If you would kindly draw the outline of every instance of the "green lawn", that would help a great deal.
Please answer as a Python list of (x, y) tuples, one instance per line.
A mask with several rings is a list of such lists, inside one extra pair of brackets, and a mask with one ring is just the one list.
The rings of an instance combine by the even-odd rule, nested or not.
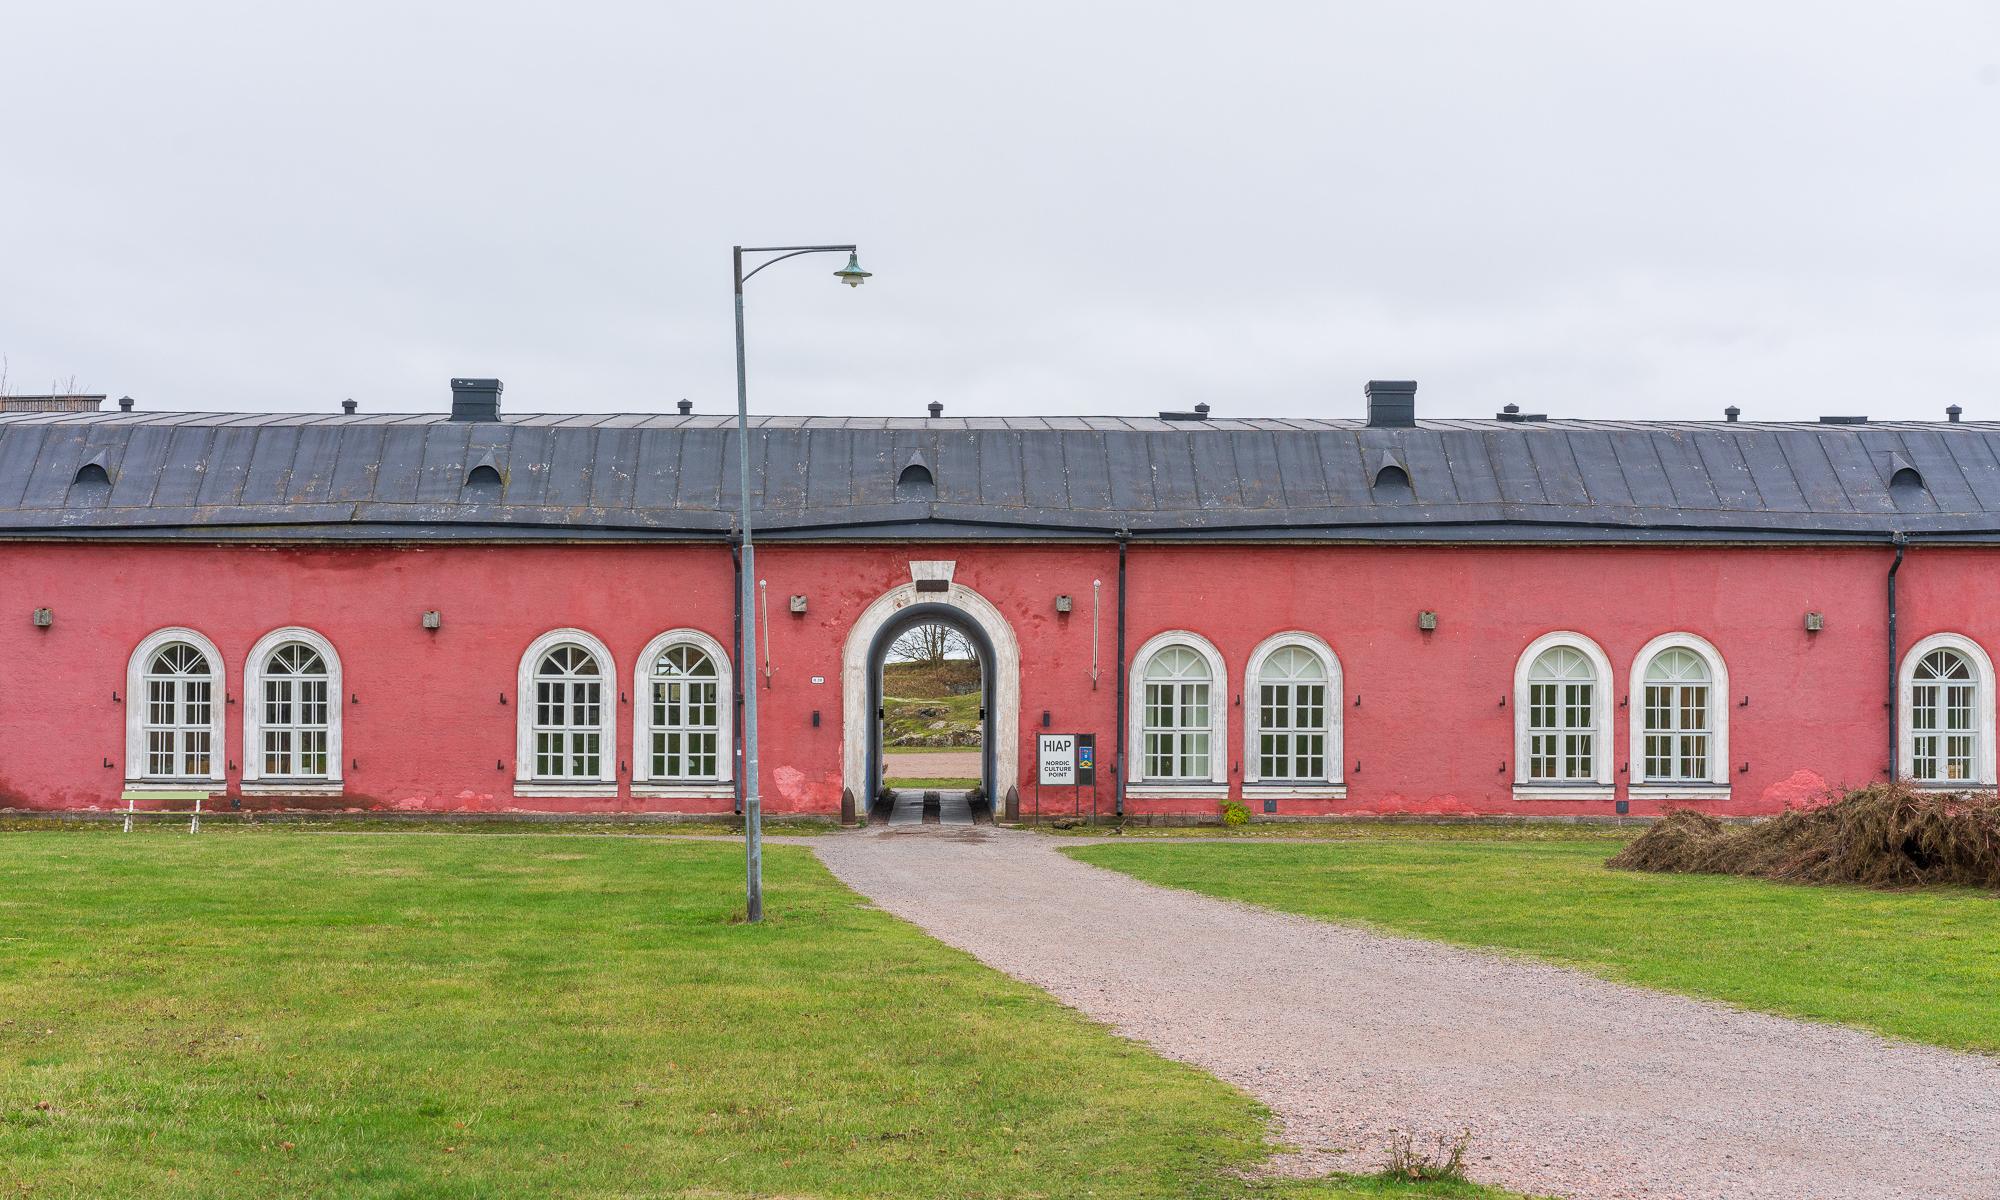
[(21, 832), (0, 836), (0, 1195), (38, 1197), (1073, 1197), (1318, 1197), (1488, 1195), (1469, 1188), (1416, 1190), (1372, 1180), (1248, 1184), (1234, 1173), (1262, 1161), (1265, 1117), (1244, 1095), (1192, 1069), (1167, 1062), (864, 904), (799, 848), (768, 849), (769, 921), (738, 924), (742, 862), (733, 846), (656, 839), (561, 836), (391, 836), (240, 830), (194, 837), (159, 826), (139, 833)]
[(1475, 946), (1504, 948), (1622, 980), (1793, 1016), (1841, 1022), (1954, 1048), (2000, 1052), (2000, 896), (1960, 890), (1888, 893), (1855, 888), (1805, 887), (1729, 877), (1661, 875), (1609, 870), (1602, 864), (1617, 848), (1603, 840), (1504, 840), (1475, 829), (1457, 838), (1406, 837), (1371, 841), (1234, 844), (1109, 844), (1066, 848), (1073, 857), (1156, 882), (1314, 916)]

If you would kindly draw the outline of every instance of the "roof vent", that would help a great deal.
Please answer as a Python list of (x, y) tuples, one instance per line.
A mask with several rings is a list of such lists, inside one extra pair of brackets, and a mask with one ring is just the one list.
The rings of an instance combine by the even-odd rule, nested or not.
[(1921, 489), (1924, 485), (1923, 477), (1918, 469), (1901, 453), (1892, 451), (1885, 456), (1885, 469), (1887, 473), (1889, 485), (1892, 490), (1907, 488)]
[(1732, 405), (1725, 408), (1724, 413), (1724, 417), (1726, 422), (1734, 423), (1738, 422), (1741, 414), (1741, 409), (1736, 406)]
[(1523, 413), (1518, 404), (1511, 403), (1504, 406), (1502, 411), (1495, 414), (1497, 420), (1511, 422), (1539, 422), (1547, 420), (1547, 414)]
[(104, 456), (101, 452), (82, 463), (73, 476), (72, 486), (98, 486), (108, 488), (111, 482), (107, 468), (104, 463)]
[(938, 418), (942, 416), (943, 406), (941, 402), (933, 401), (927, 405), (928, 415), (932, 418)]
[(351, 415), (357, 411), (358, 406), (356, 401), (352, 399), (344, 399), (341, 405), (343, 413)]
[(933, 472), (920, 455), (914, 455), (899, 473), (895, 487), (895, 495), (898, 500), (928, 500), (935, 496), (935, 484)]
[(504, 484), (504, 477), (499, 469), (493, 452), (489, 449), (468, 472), (465, 481), (466, 488), (478, 492), (486, 492), (497, 494)]
[(1158, 418), (1164, 421), (1185, 422), (1208, 421), (1211, 408), (1207, 403), (1199, 403), (1190, 411), (1161, 411)]
[(1413, 499), (1411, 476), (1406, 463), (1398, 453), (1384, 448), (1368, 451), (1366, 462), (1370, 484), (1378, 499), (1392, 501)]
[(128, 395), (120, 398), (118, 404), (121, 411), (129, 412), (133, 410), (135, 402), (133, 398)]
[(1417, 387), (1416, 381), (1390, 381), (1376, 380), (1367, 382), (1364, 390), (1368, 407), (1367, 426), (1372, 427), (1414, 427), (1416, 423), (1414, 397)]
[(503, 384), (499, 379), (453, 378), (451, 382), (453, 398), (450, 420), (455, 421), (499, 421), (499, 407)]
[(1866, 415), (1851, 416), (1829, 415), (1823, 415), (1818, 418), (1820, 424), (1841, 425), (1855, 425), (1866, 424), (1869, 419)]
[(686, 399), (682, 399), (677, 402), (677, 409), (680, 415), (688, 415), (692, 413), (693, 407), (691, 400)]
[(1947, 407), (1946, 412), (1948, 421), (1952, 423), (1959, 423), (1963, 412), (1962, 406), (1954, 404)]

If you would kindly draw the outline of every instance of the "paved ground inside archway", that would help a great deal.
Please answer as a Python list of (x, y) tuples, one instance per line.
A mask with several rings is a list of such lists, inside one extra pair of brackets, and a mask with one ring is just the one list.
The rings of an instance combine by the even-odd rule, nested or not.
[(1040, 836), (987, 828), (950, 831), (922, 826), (813, 839), (810, 845), (839, 877), (884, 908), (1156, 1049), (1238, 1085), (1274, 1109), (1305, 1167), (1372, 1171), (1391, 1131), (1472, 1132), (1473, 1175), (1484, 1182), (1567, 1197), (1993, 1200), (2000, 1195), (2000, 1061), (1618, 985), (1560, 968), (1338, 926), (1150, 885), (1062, 857)]

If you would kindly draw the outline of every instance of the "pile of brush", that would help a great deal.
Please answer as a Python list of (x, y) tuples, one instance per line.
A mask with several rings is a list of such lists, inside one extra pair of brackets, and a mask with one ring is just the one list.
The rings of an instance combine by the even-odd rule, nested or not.
[(1607, 862), (1610, 867), (1661, 872), (1730, 874), (1804, 883), (1841, 883), (1887, 889), (1946, 884), (2000, 890), (2000, 802), (1990, 797), (1918, 792), (1905, 786), (1881, 784), (1854, 791), (1823, 807), (1795, 810), (1755, 824), (1728, 824), (1692, 810), (1675, 810)]

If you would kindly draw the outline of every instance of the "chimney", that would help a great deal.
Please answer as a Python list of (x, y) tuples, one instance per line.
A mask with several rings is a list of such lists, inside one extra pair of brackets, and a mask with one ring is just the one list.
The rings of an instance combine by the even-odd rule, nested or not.
[(1367, 426), (1372, 427), (1414, 427), (1416, 423), (1414, 400), (1417, 381), (1389, 381), (1375, 380), (1367, 383), (1364, 390), (1368, 403)]
[(691, 400), (686, 399), (682, 399), (677, 402), (677, 408), (680, 415), (688, 415), (692, 413), (693, 407)]
[(943, 410), (943, 406), (941, 402), (932, 401), (927, 406), (927, 410), (931, 418), (937, 418), (941, 417)]
[(353, 415), (357, 410), (358, 406), (356, 401), (352, 399), (344, 399), (341, 405), (343, 413)]
[(96, 412), (105, 398), (103, 394), (43, 394), (0, 396), (0, 412)]
[(455, 422), (499, 421), (499, 405), (503, 384), (499, 379), (453, 378), (451, 382), (453, 397), (450, 419)]

